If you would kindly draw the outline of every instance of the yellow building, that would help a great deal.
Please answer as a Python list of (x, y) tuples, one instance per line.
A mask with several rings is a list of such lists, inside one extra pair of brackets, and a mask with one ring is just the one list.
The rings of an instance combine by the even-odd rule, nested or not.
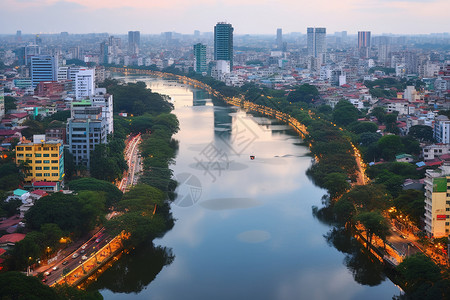
[(24, 162), (28, 163), (29, 170), (25, 178), (25, 182), (30, 183), (41, 181), (52, 182), (58, 182), (58, 187), (64, 178), (64, 151), (63, 142), (60, 140), (46, 140), (45, 135), (33, 135), (33, 141), (22, 140), (16, 147), (16, 163), (19, 165)]

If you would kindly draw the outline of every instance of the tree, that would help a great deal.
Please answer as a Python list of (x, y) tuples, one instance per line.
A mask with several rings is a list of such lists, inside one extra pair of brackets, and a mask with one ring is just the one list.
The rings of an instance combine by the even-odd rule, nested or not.
[(422, 218), (425, 212), (424, 203), (424, 192), (417, 190), (405, 190), (396, 198), (394, 200), (394, 204), (396, 208), (404, 214), (408, 216), (411, 221), (417, 226), (419, 226)]
[(381, 134), (377, 133), (367, 132), (362, 132), (359, 138), (359, 143), (363, 146), (368, 146), (373, 143), (375, 143), (381, 138)]
[(381, 150), (381, 154), (384, 159), (390, 161), (394, 160), (396, 155), (404, 151), (404, 147), (400, 137), (396, 135), (388, 135), (384, 136), (378, 140), (378, 145)]
[(421, 253), (407, 257), (403, 261), (396, 269), (400, 273), (403, 278), (403, 287), (411, 298), (412, 299), (444, 299), (442, 287), (442, 279), (439, 267), (428, 257)]
[(359, 113), (359, 112), (349, 101), (345, 100), (340, 100), (336, 105), (333, 112), (333, 119), (336, 124), (343, 126), (349, 125), (351, 123), (356, 121), (358, 117)]
[(364, 212), (360, 213), (354, 217), (355, 221), (359, 222), (365, 227), (366, 233), (366, 237), (369, 244), (372, 244), (373, 235), (375, 235), (382, 239), (385, 243), (387, 237), (389, 234), (389, 227), (388, 223), (384, 217), (380, 213), (376, 211), (372, 211), (368, 212)]
[(345, 174), (341, 173), (334, 172), (326, 175), (325, 180), (324, 187), (329, 191), (331, 199), (335, 199), (350, 189), (350, 184), (347, 182), (348, 178)]
[(81, 231), (85, 224), (86, 220), (84, 220), (81, 212), (82, 207), (76, 196), (72, 195), (68, 195), (61, 193), (56, 193), (43, 197), (36, 202), (25, 215), (26, 223), (30, 229), (39, 230), (43, 224), (50, 223), (56, 223), (62, 230), (71, 232), (76, 231)]
[(378, 126), (375, 123), (371, 122), (356, 122), (351, 124), (350, 124), (348, 129), (353, 132), (357, 134), (368, 133), (374, 133), (378, 130)]
[(23, 299), (36, 300), (41, 299), (54, 300), (58, 300), (60, 299), (54, 289), (42, 284), (37, 277), (27, 276), (19, 272), (6, 272), (0, 274), (0, 294), (3, 299)]
[(378, 122), (382, 123), (384, 122), (384, 118), (386, 114), (386, 110), (382, 107), (380, 106), (376, 106), (378, 107), (374, 107), (371, 113), (371, 115), (376, 117), (378, 121)]
[(369, 184), (365, 185), (358, 185), (351, 189), (348, 193), (344, 194), (342, 198), (347, 198), (355, 207), (356, 211), (360, 212), (365, 211), (382, 210), (390, 206), (390, 200), (384, 186), (375, 184)]
[(290, 92), (287, 97), (287, 101), (292, 103), (297, 102), (303, 102), (310, 103), (312, 102), (319, 97), (319, 92), (315, 86), (307, 84), (303, 84), (302, 86), (296, 87), (296, 89)]
[(100, 180), (93, 178), (88, 177), (70, 181), (68, 184), (69, 189), (79, 192), (82, 191), (94, 191), (101, 192), (99, 191), (105, 192), (106, 202), (106, 207), (113, 205), (119, 201), (122, 197), (122, 192), (114, 185), (112, 183)]
[(421, 142), (433, 142), (434, 140), (433, 131), (432, 127), (424, 125), (413, 125), (409, 130), (408, 135), (409, 135), (415, 138)]
[(9, 96), (5, 96), (4, 98), (5, 110), (6, 112), (10, 110), (14, 110), (17, 109), (17, 104), (16, 106), (17, 99), (16, 99), (13, 97)]

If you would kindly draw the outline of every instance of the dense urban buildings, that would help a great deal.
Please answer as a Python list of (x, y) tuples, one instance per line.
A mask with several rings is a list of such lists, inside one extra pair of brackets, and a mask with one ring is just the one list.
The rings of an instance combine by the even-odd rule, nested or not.
[(194, 71), (198, 73), (204, 73), (207, 71), (206, 56), (206, 45), (199, 43), (194, 45)]
[(327, 48), (326, 39), (326, 28), (313, 28), (309, 27), (308, 29), (307, 27), (307, 43), (308, 55), (317, 58), (323, 57), (323, 56), (326, 52)]
[(140, 31), (129, 31), (128, 34), (128, 54), (131, 55), (135, 55), (139, 54), (140, 44)]

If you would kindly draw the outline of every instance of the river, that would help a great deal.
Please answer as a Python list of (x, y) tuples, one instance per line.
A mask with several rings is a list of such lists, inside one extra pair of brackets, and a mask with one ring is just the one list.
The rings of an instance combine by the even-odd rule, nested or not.
[[(153, 91), (171, 96), (180, 125), (180, 131), (173, 137), (179, 141), (179, 150), (172, 168), (179, 184), (178, 195), (171, 207), (176, 225), (162, 238), (154, 241), (156, 248), (144, 247), (124, 256), (110, 269), (105, 272), (92, 287), (98, 288), (105, 299), (301, 299), (390, 299), (401, 292), (383, 273), (381, 265), (369, 260), (356, 243), (343, 231), (334, 230), (324, 217), (317, 217), (312, 207), (322, 207), (322, 197), (327, 193), (314, 185), (305, 173), (312, 162), (308, 150), (297, 135), (286, 126), (264, 117), (256, 117), (238, 108), (212, 104), (209, 94), (174, 82), (140, 77)], [(127, 77), (131, 81), (137, 77)]]

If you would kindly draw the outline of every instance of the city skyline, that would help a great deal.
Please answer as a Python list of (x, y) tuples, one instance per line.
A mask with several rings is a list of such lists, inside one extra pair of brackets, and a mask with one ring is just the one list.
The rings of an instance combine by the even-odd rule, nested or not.
[[(351, 34), (366, 30), (370, 31), (375, 35), (384, 33), (401, 34), (417, 34), (440, 33), (448, 31), (446, 12), (450, 10), (450, 2), (443, 0), (410, 0), (398, 1), (384, 0), (380, 1), (368, 0), (345, 0), (338, 3), (320, 0), (314, 2), (285, 0), (276, 2), (248, 0), (244, 2), (232, 0), (225, 2), (198, 0), (187, 2), (176, 0), (169, 0), (162, 3), (153, 3), (137, 0), (124, 6), (123, 2), (114, 0), (90, 2), (83, 0), (56, 1), (52, 0), (1, 0), (3, 5), (0, 15), (2, 21), (2, 34), (15, 34), (18, 29), (24, 34), (41, 33), (57, 33), (64, 31), (71, 33), (97, 33), (104, 32), (126, 34), (128, 30), (139, 30), (143, 34), (156, 34), (166, 31), (173, 31), (183, 33), (192, 33), (196, 30), (210, 33), (217, 22), (225, 21), (232, 24), (235, 29), (235, 34), (275, 34), (277, 28), (282, 28), (284, 33), (297, 32), (306, 33), (306, 27), (326, 27), (329, 33), (346, 30)], [(67, 22), (68, 11), (73, 22)], [(92, 20), (96, 20), (93, 26)]]

